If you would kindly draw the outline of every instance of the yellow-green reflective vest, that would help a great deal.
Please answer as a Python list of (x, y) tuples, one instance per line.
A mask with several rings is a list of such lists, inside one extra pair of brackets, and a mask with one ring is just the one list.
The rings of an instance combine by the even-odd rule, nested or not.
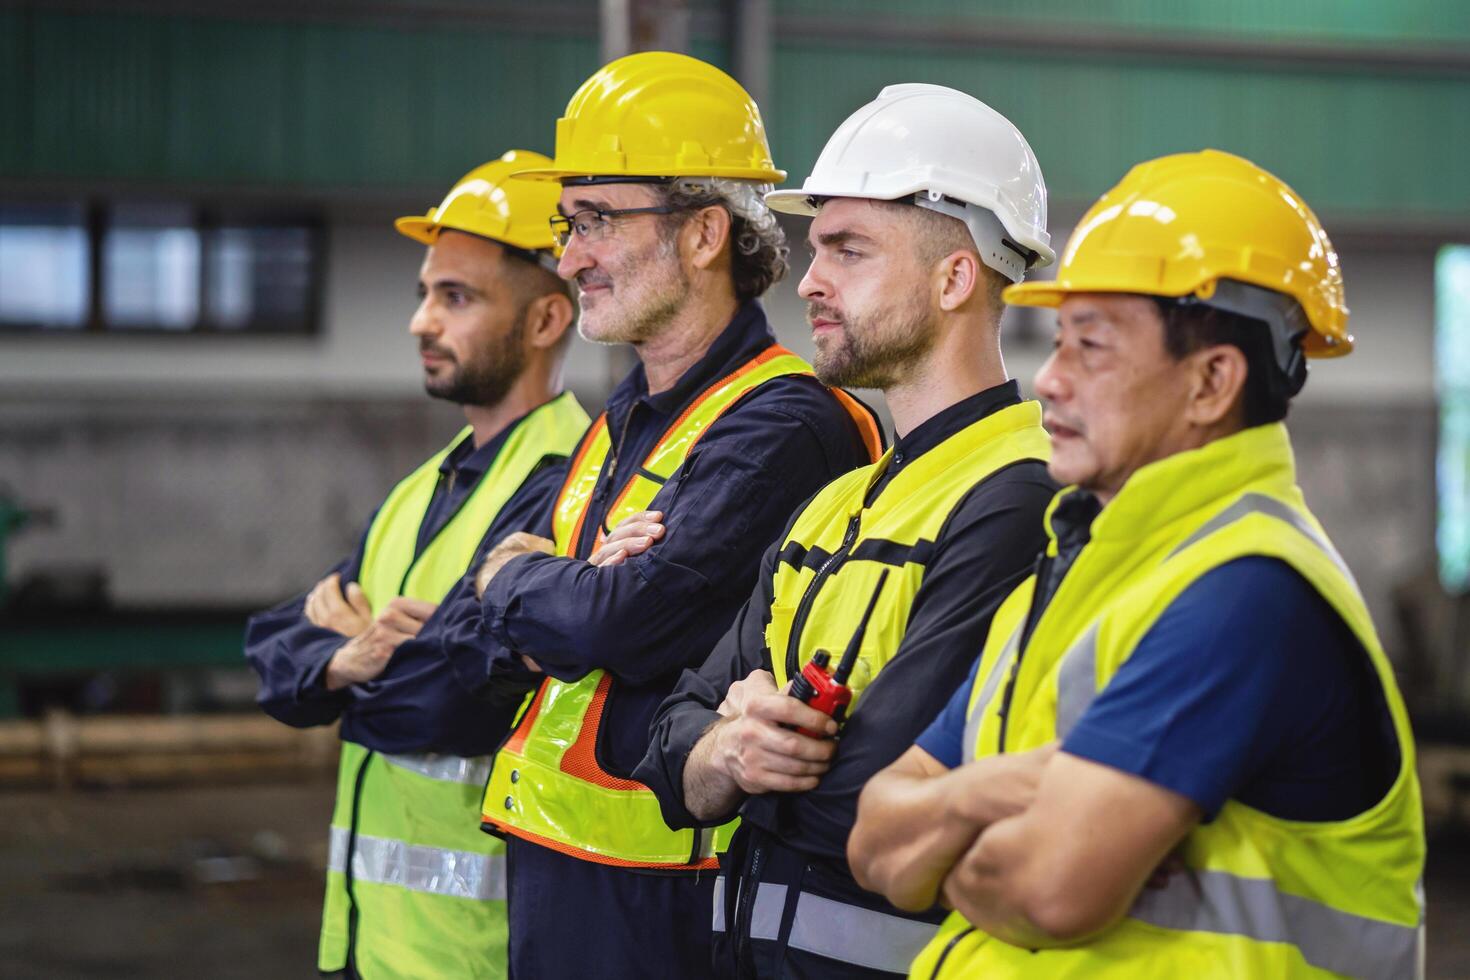
[[(669, 829), (663, 821), (657, 799), (644, 784), (605, 771), (594, 753), (602, 714), (614, 678), (595, 669), (576, 683), (546, 678), (506, 744), (497, 752), (483, 802), (483, 828), (512, 835), (587, 861), (622, 867), (713, 868), (735, 825), (698, 831)], [(626, 517), (649, 506), (663, 483), (673, 476), (709, 426), (755, 388), (778, 377), (812, 373), (805, 361), (774, 345), (706, 389), (662, 435), (640, 469), (619, 491), (592, 546)], [(585, 558), (577, 550), (595, 486), (611, 450), (605, 415), (598, 418), (578, 447), (554, 512), (554, 538), (559, 555)], [(878, 433), (865, 408), (835, 388), (832, 394), (846, 407), (876, 453)]]
[[(503, 844), (478, 832), (473, 816), (489, 770), (489, 757), (466, 758), (429, 753), (387, 755), (344, 741), (340, 760), (337, 799), (332, 821), (327, 882), (318, 964), (324, 973), (352, 967), (365, 978), (504, 977), (506, 973), (506, 926)], [(415, 559), (416, 539), (448, 452), (472, 431), (468, 428), (392, 490), (369, 528), (359, 580), (376, 614), (396, 595), (439, 602), (467, 571), (477, 548), (497, 514), (546, 456), (568, 456), (589, 418), (569, 392), (535, 409), (516, 424), (489, 468), (453, 516)]]
[[(1348, 820), (1316, 822), (1282, 820), (1230, 800), (1214, 821), (1191, 830), (1181, 848), (1186, 870), (1160, 889), (1145, 889), (1121, 922), (1092, 939), (1064, 949), (1026, 950), (987, 936), (953, 913), (911, 967), (911, 977), (1072, 978), (1136, 980), (1357, 977), (1392, 980), (1422, 976), (1422, 874), (1425, 846), (1413, 740), (1400, 694), (1356, 583), (1297, 489), (1291, 447), (1283, 425), (1260, 426), (1145, 467), (1134, 474), (1093, 523), (1092, 535), (1018, 653), (1035, 579), (1023, 583), (997, 611), (973, 686), (966, 735), (967, 758), (1034, 748), (1068, 733), (1160, 615), (1188, 586), (1212, 569), (1243, 556), (1267, 556), (1287, 562), (1328, 601), (1362, 644), (1381, 684), (1400, 749), (1401, 765), (1393, 785), (1376, 806)], [(1008, 722), (1003, 726), (998, 714), (1013, 679)]]
[(900, 648), (915, 595), (922, 584), (937, 539), (955, 507), (972, 488), (997, 471), (1022, 460), (1049, 460), (1050, 446), (1036, 401), (1005, 408), (973, 423), (914, 460), (889, 483), (870, 507), (864, 507), (867, 494), (888, 467), (892, 451), (876, 464), (852, 471), (827, 485), (800, 513), (783, 543), (772, 584), (773, 596), (765, 637), (778, 687), (797, 675), (818, 649), (829, 650), (834, 663), (846, 648), (885, 570), (889, 573), (858, 652), (849, 683), (854, 695), (850, 711), (858, 709), (862, 692)]

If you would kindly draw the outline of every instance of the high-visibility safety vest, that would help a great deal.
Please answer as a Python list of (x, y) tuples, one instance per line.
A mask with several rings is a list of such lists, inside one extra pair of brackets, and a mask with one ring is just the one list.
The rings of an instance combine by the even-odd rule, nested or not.
[[(825, 486), (798, 514), (781, 546), (772, 583), (773, 597), (765, 637), (778, 687), (797, 675), (818, 649), (830, 652), (834, 665), (847, 646), (886, 570), (888, 576), (875, 605), (848, 681), (854, 696), (849, 712), (860, 710), (863, 690), (899, 651), (912, 608), (942, 530), (959, 504), (974, 487), (1002, 469), (1025, 460), (1047, 461), (1051, 442), (1041, 424), (1041, 407), (1034, 401), (1009, 406), (972, 423), (913, 460), (887, 484), (869, 506), (866, 498), (892, 462), (892, 450), (876, 463), (847, 473)], [(805, 891), (789, 896), (786, 887), (744, 880), (739, 887), (750, 907), (743, 920), (753, 939), (783, 940), (796, 948), (857, 967), (902, 973), (935, 932), (935, 924)], [(725, 928), (724, 890), (733, 886), (721, 879), (716, 882), (715, 917), (717, 932)], [(787, 907), (794, 907), (789, 928), (780, 928)]]
[(1329, 603), (1360, 642), (1382, 687), (1400, 752), (1400, 767), (1392, 786), (1377, 804), (1350, 819), (1318, 822), (1283, 820), (1230, 800), (1211, 823), (1195, 826), (1180, 846), (1185, 869), (1161, 888), (1143, 890), (1123, 920), (1096, 937), (1065, 948), (1030, 951), (989, 936), (953, 913), (911, 967), (911, 977), (1028, 977), (1148, 980), (1171, 978), (1313, 978), (1347, 976), (1392, 980), (1422, 976), (1424, 834), (1412, 736), (1400, 694), (1356, 583), (1301, 496), (1285, 427), (1275, 424), (1254, 428), (1139, 469), (1095, 519), (1090, 537), (1020, 649), (1035, 577), (1019, 586), (996, 614), (972, 689), (965, 743), (966, 760), (1003, 751), (1026, 751), (1068, 734), (1161, 614), (1199, 577), (1239, 557), (1264, 556), (1286, 561)]
[(797, 675), (818, 649), (830, 652), (834, 666), (851, 639), (884, 571), (889, 573), (863, 639), (849, 681), (854, 696), (849, 712), (858, 710), (862, 692), (900, 648), (914, 599), (923, 580), (941, 530), (966, 493), (997, 471), (1021, 461), (1050, 459), (1050, 439), (1041, 424), (1040, 404), (1030, 401), (1002, 409), (974, 422), (917, 458), (893, 478), (870, 507), (864, 504), (871, 487), (881, 479), (890, 462), (892, 450), (877, 463), (850, 472), (825, 486), (797, 517), (781, 547), (772, 584), (773, 596), (765, 637), (778, 687)]
[[(317, 965), (325, 973), (351, 968), (365, 978), (505, 977), (507, 933), (503, 844), (478, 832), (473, 819), (489, 768), (489, 757), (467, 758), (429, 753), (390, 756), (344, 740), (340, 759), (337, 799), (332, 820), (326, 895)], [(376, 614), (396, 595), (437, 602), (463, 577), (495, 516), (547, 455), (568, 456), (589, 419), (570, 392), (535, 409), (515, 425), (493, 462), (458, 509), (415, 558), (416, 538), (440, 477), (439, 467), (452, 448), (471, 433), (469, 427), (392, 490), (368, 530), (359, 581)]]
[[(602, 714), (614, 678), (598, 668), (575, 683), (546, 678), (512, 734), (495, 756), (481, 811), (484, 830), (509, 834), (584, 860), (613, 866), (692, 869), (716, 867), (716, 854), (727, 844), (735, 824), (700, 831), (669, 829), (662, 818), (657, 798), (644, 784), (609, 773), (598, 762), (595, 751)], [(662, 485), (676, 473), (703, 434), (722, 415), (759, 386), (778, 377), (812, 373), (805, 361), (774, 344), (727, 376), (711, 384), (661, 436), (637, 472), (621, 486), (591, 547), (627, 516), (649, 507)], [(604, 414), (594, 423), (577, 450), (554, 512), (554, 538), (559, 556), (586, 557), (578, 551), (594, 490), (612, 449)], [(831, 390), (861, 428), (874, 457), (880, 444), (878, 431), (866, 409), (839, 389)]]

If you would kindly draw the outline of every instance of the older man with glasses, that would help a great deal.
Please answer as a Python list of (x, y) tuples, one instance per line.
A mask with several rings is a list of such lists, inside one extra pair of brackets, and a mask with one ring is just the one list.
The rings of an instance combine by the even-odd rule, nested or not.
[(852, 398), (817, 381), (808, 365), (776, 344), (758, 298), (786, 273), (786, 239), (761, 196), (786, 175), (772, 165), (757, 107), (734, 80), (707, 64), (673, 53), (644, 53), (612, 62), (583, 84), (558, 122), (555, 161), (528, 176), (562, 183), (553, 229), (566, 246), (558, 272), (579, 287), (581, 335), (595, 343), (630, 343), (640, 359), (581, 441), (539, 535), (515, 534), (494, 548), (476, 576), (482, 601), (468, 610), (444, 649), (464, 684), (486, 691), (517, 670), (538, 670), (545, 679), (493, 763), (483, 808), (484, 827), (508, 841), (511, 973), (523, 977), (693, 977), (708, 973), (715, 855), (727, 832), (668, 828), (651, 791), (631, 777), (647, 746), (650, 719), (684, 668), (700, 664), (754, 587), (761, 554), (799, 503), (832, 478), (874, 458), (881, 442), (870, 413)]

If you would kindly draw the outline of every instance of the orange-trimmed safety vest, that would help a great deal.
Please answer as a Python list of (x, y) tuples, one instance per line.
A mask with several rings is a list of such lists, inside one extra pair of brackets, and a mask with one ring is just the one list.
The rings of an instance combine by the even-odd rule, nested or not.
[[(573, 683), (546, 678), (509, 739), (495, 756), (482, 807), (482, 827), (488, 831), (510, 834), (584, 860), (624, 867), (712, 868), (734, 825), (704, 830), (672, 830), (664, 823), (656, 797), (644, 784), (606, 772), (597, 759), (595, 750), (604, 706), (614, 679), (600, 668)], [(575, 453), (553, 515), (553, 535), (558, 555), (583, 558), (597, 548), (607, 531), (632, 514), (649, 507), (660, 489), (678, 470), (702, 436), (716, 420), (758, 386), (779, 377), (813, 373), (805, 360), (774, 344), (730, 374), (709, 385), (663, 433), (641, 467), (622, 485), (586, 555), (578, 548), (598, 480), (612, 450), (605, 413), (594, 422)], [(881, 436), (869, 412), (841, 389), (830, 389), (858, 425), (873, 459), (881, 453)]]

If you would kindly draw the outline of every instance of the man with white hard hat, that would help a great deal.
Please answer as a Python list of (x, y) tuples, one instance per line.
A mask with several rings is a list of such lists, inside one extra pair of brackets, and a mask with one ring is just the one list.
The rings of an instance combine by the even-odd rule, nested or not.
[[(999, 113), (964, 93), (932, 84), (890, 85), (837, 129), (802, 188), (766, 196), (776, 210), (814, 216), (809, 235), (814, 260), (798, 291), (808, 301), (818, 378), (829, 384), (883, 389), (899, 438), (889, 454), (828, 484), (797, 513), (765, 556), (757, 590), (703, 666), (687, 673), (654, 720), (651, 746), (636, 776), (654, 790), (671, 827), (714, 827), (739, 812), (743, 823), (724, 859), (714, 907), (716, 973), (741, 976), (874, 977), (901, 973), (936, 929), (941, 912), (904, 913), (856, 885), (845, 861), (846, 844), (862, 784), (906, 750), (970, 666), (1000, 599), (1025, 575), (1044, 541), (1041, 515), (1055, 488), (1047, 476), (1048, 443), (1037, 403), (1023, 400), (1004, 367), (998, 340), (1002, 289), (1053, 258), (1046, 229), (1046, 191), (1037, 161), (1022, 135)], [(1008, 776), (976, 791), (976, 804), (1009, 812), (1028, 803), (1044, 752), (1014, 756)], [(840, 744), (835, 739), (841, 720), (800, 699), (803, 684), (839, 685), (852, 693)], [(821, 670), (824, 651), (833, 663), (849, 648), (834, 676)]]

